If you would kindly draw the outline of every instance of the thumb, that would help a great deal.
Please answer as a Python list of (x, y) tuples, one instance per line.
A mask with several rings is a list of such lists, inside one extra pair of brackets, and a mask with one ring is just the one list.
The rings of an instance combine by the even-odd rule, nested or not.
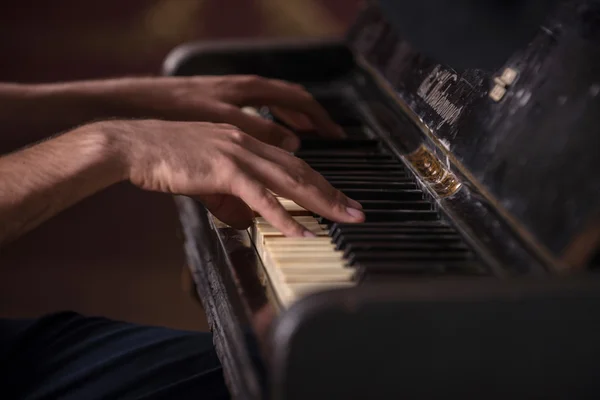
[(213, 215), (221, 221), (236, 229), (246, 229), (251, 225), (254, 217), (253, 211), (240, 199), (234, 196), (219, 194), (214, 194), (212, 195), (205, 195), (196, 197)]

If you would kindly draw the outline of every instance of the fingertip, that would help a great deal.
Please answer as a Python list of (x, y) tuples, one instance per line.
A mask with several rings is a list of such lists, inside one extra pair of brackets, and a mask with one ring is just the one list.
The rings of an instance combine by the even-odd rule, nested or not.
[(349, 198), (347, 198), (347, 201), (350, 206), (356, 209), (362, 210), (363, 208), (361, 204), (359, 202)]
[(304, 226), (295, 221), (292, 222), (292, 226), (285, 228), (282, 226), (281, 232), (287, 237), (298, 237), (296, 238), (305, 237), (309, 237), (307, 236), (313, 233), (309, 231), (304, 227)]
[(364, 222), (365, 218), (365, 214), (360, 210), (352, 207), (347, 207), (346, 210), (347, 214), (354, 220), (357, 222)]
[(341, 138), (346, 138), (347, 136), (345, 131), (341, 126), (337, 125), (335, 125), (334, 129), (336, 136), (337, 136)]
[(306, 237), (313, 238), (318, 236), (313, 232), (308, 230), (307, 230), (306, 230), (303, 232), (303, 236)]
[(300, 145), (300, 139), (298, 138), (294, 135), (289, 135), (285, 137), (281, 143), (281, 147), (286, 150), (292, 152), (293, 152), (299, 149)]
[(322, 124), (320, 129), (319, 130), (321, 133), (329, 137), (334, 138), (343, 139), (347, 137), (347, 135), (345, 131), (342, 127), (337, 124), (333, 122), (331, 122), (326, 124)]

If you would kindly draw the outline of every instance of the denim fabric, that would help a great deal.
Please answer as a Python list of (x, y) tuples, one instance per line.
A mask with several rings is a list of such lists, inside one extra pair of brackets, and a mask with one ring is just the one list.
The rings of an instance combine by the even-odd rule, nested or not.
[(86, 317), (70, 311), (45, 316), (38, 319), (0, 319), (0, 399), (7, 399), (163, 399), (228, 399), (229, 395), (226, 388), (220, 363), (216, 355), (210, 333), (188, 332), (159, 327), (144, 326), (96, 317)]

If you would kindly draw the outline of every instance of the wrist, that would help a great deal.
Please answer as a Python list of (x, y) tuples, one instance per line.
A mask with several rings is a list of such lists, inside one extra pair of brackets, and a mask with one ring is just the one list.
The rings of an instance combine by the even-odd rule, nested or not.
[(127, 180), (129, 176), (130, 144), (127, 136), (123, 134), (122, 130), (118, 128), (118, 124), (108, 121), (102, 121), (84, 125), (72, 131), (71, 133), (78, 136), (82, 141), (82, 148), (86, 149), (90, 158), (97, 161), (98, 165), (105, 171), (108, 179), (111, 184)]

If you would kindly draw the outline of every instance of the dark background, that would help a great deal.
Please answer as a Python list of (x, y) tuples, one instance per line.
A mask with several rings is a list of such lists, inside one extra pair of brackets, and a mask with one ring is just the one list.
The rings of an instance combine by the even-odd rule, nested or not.
[[(67, 309), (129, 321), (191, 329), (207, 329), (202, 310), (185, 289), (185, 264), (178, 222), (172, 198), (165, 195), (145, 193), (122, 183), (84, 201), (19, 240), (0, 249), (0, 317), (34, 316), (53, 311)], [(0, 81), (23, 82), (46, 82), (130, 75), (153, 75), (159, 73), (163, 59), (172, 48), (186, 41), (263, 37), (334, 37), (342, 35), (355, 17), (363, 2), (357, 0), (105, 0), (100, 2), (75, 0), (0, 0)]]

